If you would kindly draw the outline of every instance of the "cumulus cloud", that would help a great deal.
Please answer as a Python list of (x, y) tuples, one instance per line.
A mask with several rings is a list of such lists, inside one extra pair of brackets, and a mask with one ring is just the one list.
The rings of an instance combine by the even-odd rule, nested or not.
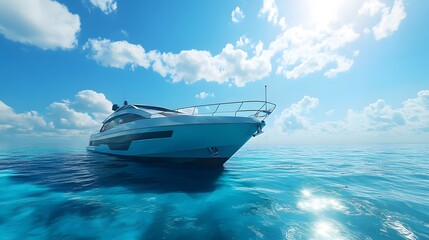
[(340, 54), (338, 51), (348, 44), (354, 42), (360, 35), (354, 31), (352, 25), (347, 25), (335, 30), (328, 28), (320, 29), (316, 30), (312, 29), (305, 29), (302, 27), (294, 27), (285, 31), (274, 41), (270, 44), (269, 50), (282, 53), (276, 72), (282, 74), (288, 78), (298, 78), (305, 75), (325, 69), (329, 64), (333, 63), (337, 66), (326, 71), (325, 76), (330, 77), (334, 77), (337, 73), (349, 70), (353, 63), (353, 60)]
[(117, 7), (117, 2), (114, 0), (90, 0), (91, 4), (98, 8), (103, 12), (106, 14), (109, 14), (116, 11)]
[(269, 75), (271, 69), (271, 65), (270, 61), (271, 57), (270, 53), (266, 51), (257, 56), (249, 57), (247, 53), (243, 50), (234, 48), (232, 44), (227, 44), (219, 55), (212, 56), (210, 52), (193, 50), (181, 51), (179, 54), (163, 53), (161, 59), (165, 60), (162, 62), (160, 74), (164, 73), (169, 74), (173, 82), (184, 81), (187, 83), (192, 83), (201, 80), (205, 80), (209, 82), (213, 82), (224, 83), (230, 80), (234, 82), (235, 85), (240, 87), (249, 82), (255, 81)]
[[(278, 62), (277, 73), (282, 74), (288, 78), (298, 78), (326, 68), (325, 76), (332, 77), (341, 72), (349, 70), (353, 64), (353, 60), (340, 54), (339, 49), (356, 40), (359, 36), (349, 24), (337, 30), (326, 28), (322, 30), (305, 29), (301, 27), (290, 28), (282, 34), (265, 49), (263, 43), (259, 41), (256, 45), (252, 44), (254, 56), (250, 56), (247, 52), (232, 45), (228, 43), (219, 54), (213, 56), (209, 51), (191, 49), (182, 51), (176, 54), (171, 52), (163, 53), (156, 50), (146, 52), (141, 45), (128, 43), (127, 41), (121, 41), (113, 42), (107, 39), (89, 39), (83, 48), (90, 51), (89, 58), (93, 59), (103, 66), (121, 68), (129, 66), (133, 69), (137, 67), (151, 68), (164, 77), (169, 76), (173, 82), (183, 81), (190, 84), (202, 80), (210, 82), (224, 83), (232, 81), (235, 85), (240, 87), (246, 84), (263, 78), (269, 75), (272, 69), (271, 61), (275, 54), (283, 53)], [(236, 43), (237, 47), (243, 47), (251, 42), (247, 37), (242, 36)], [(354, 52), (350, 52), (349, 57), (353, 57)]]
[(242, 47), (248, 45), (250, 42), (249, 38), (247, 38), (247, 37), (243, 35), (244, 36), (240, 36), (239, 40), (236, 43), (236, 47)]
[(278, 8), (275, 0), (263, 0), (263, 6), (260, 10), (259, 12), (259, 16), (265, 16), (267, 17), (267, 21), (279, 26), (283, 29), (287, 28), (286, 27), (286, 22), (284, 17), (279, 18)]
[(91, 90), (84, 90), (77, 93), (74, 101), (64, 100), (61, 102), (53, 102), (48, 108), (49, 112), (48, 113), (53, 121), (54, 125), (58, 128), (85, 129), (98, 127), (103, 120), (112, 112), (111, 109), (112, 103), (106, 99), (105, 95)]
[(262, 53), (264, 45), (263, 42), (259, 41), (255, 46), (254, 48), (254, 52), (256, 55), (260, 55)]
[[(362, 111), (349, 110), (343, 124), (349, 128), (354, 128), (358, 131), (379, 131), (377, 132), (384, 131), (402, 130), (407, 129), (414, 132), (416, 126), (412, 125), (410, 119), (416, 118), (416, 114), (421, 114), (414, 112), (410, 112), (411, 108), (407, 103), (412, 102), (416, 103), (410, 105), (417, 106), (421, 109), (423, 114), (429, 113), (429, 108), (423, 106), (421, 101), (424, 91), (418, 93), (419, 97), (405, 101), (401, 107), (396, 109), (386, 103), (383, 99), (379, 99), (365, 107)], [(420, 126), (424, 125), (425, 123), (423, 119), (418, 120)]]
[(352, 59), (348, 59), (344, 57), (340, 56), (336, 56), (334, 59), (334, 63), (335, 62), (337, 66), (334, 68), (332, 68), (325, 72), (324, 75), (329, 78), (335, 77), (337, 73), (344, 72), (349, 70), (353, 64), (354, 61)]
[(319, 99), (313, 97), (305, 96), (299, 101), (284, 109), (280, 114), (276, 116), (273, 127), (268, 126), (266, 130), (266, 135), (261, 138), (263, 143), (265, 141), (272, 143), (282, 143), (291, 139), (296, 143), (353, 143), (376, 142), (429, 142), (429, 90), (423, 90), (417, 93), (417, 97), (408, 99), (402, 102), (402, 106), (395, 108), (388, 104), (383, 99), (379, 99), (360, 110), (349, 109), (345, 117), (332, 121), (316, 121), (312, 118), (311, 109), (318, 107)]
[(404, 7), (402, 0), (396, 0), (391, 8), (387, 6), (383, 3), (379, 1), (375, 0), (366, 1), (359, 10), (359, 14), (363, 15), (368, 14), (366, 15), (374, 16), (381, 12), (381, 19), (379, 23), (375, 25), (372, 29), (375, 39), (378, 40), (385, 38), (392, 34), (393, 32), (397, 31), (402, 20), (405, 19), (406, 15)]
[(416, 98), (409, 99), (403, 102), (403, 107), (401, 110), (402, 114), (406, 120), (407, 124), (412, 127), (416, 131), (420, 131), (429, 132), (429, 90), (423, 90), (418, 93)]
[(0, 132), (8, 136), (58, 136), (67, 137), (79, 135), (87, 135), (92, 131), (100, 127), (102, 121), (112, 112), (110, 109), (111, 103), (103, 94), (90, 90), (84, 90), (77, 93), (73, 101), (68, 100), (64, 100), (60, 102), (53, 102), (47, 109), (46, 115), (44, 116), (35, 111), (31, 111), (22, 113), (17, 113), (10, 107), (0, 100)]
[(173, 82), (178, 82), (183, 81), (187, 83), (193, 83), (197, 81), (204, 80), (210, 82), (224, 83), (232, 80), (236, 86), (243, 86), (249, 82), (255, 81), (269, 75), (271, 71), (271, 52), (261, 50), (259, 54), (252, 57), (248, 56), (247, 52), (240, 49), (236, 49), (232, 44), (227, 44), (220, 54), (213, 56), (210, 52), (192, 49), (193, 50), (184, 50), (177, 54), (171, 53), (161, 53), (155, 50), (147, 53), (141, 45), (137, 45), (131, 44), (125, 41), (112, 42), (106, 39), (91, 39), (85, 44), (84, 48), (90, 51), (89, 57), (95, 60), (101, 65), (110, 67), (123, 68), (129, 64), (133, 69), (138, 66), (146, 68), (152, 65), (152, 69), (164, 77), (168, 75)]
[(309, 120), (307, 116), (310, 112), (312, 108), (316, 107), (319, 103), (319, 99), (307, 96), (305, 96), (298, 102), (293, 104), (289, 107), (283, 110), (280, 115), (276, 118), (275, 123), (276, 128), (286, 132), (292, 132), (299, 129), (306, 129), (310, 124)]
[[(83, 48), (90, 51), (88, 57), (107, 67), (124, 68), (128, 66), (132, 69), (137, 67), (150, 68), (164, 77), (169, 77), (173, 83), (182, 81), (189, 84), (199, 81), (234, 84), (240, 87), (254, 81), (260, 80), (271, 74), (273, 67), (276, 74), (280, 74), (289, 79), (301, 78), (314, 73), (321, 72), (328, 78), (332, 78), (351, 69), (355, 59), (359, 54), (361, 50), (349, 47), (360, 38), (360, 32), (371, 32), (367, 22), (362, 20), (362, 16), (381, 16), (381, 21), (371, 29), (377, 40), (386, 37), (396, 31), (405, 14), (402, 0), (396, 0), (391, 8), (379, 0), (371, 0), (364, 2), (360, 9), (353, 9), (357, 13), (348, 24), (337, 21), (329, 21), (325, 24), (312, 26), (298, 25), (286, 28), (284, 17), (279, 16), (276, 0), (263, 0), (263, 6), (259, 12), (259, 16), (266, 17), (268, 22), (282, 27), (281, 31), (274, 40), (265, 45), (261, 41), (252, 43), (248, 37), (243, 35), (233, 44), (227, 43), (220, 53), (215, 54), (208, 51), (195, 49), (183, 50), (177, 53), (154, 50), (146, 52), (142, 46), (124, 41), (113, 41), (106, 39), (89, 39)], [(331, 11), (338, 11), (340, 5), (332, 7)], [(312, 1), (314, 10), (308, 12), (320, 11)], [(340, 4), (340, 1), (330, 1), (330, 4)], [(233, 12), (242, 12), (238, 6)], [(341, 7), (345, 7), (344, 3)]]
[(231, 14), (231, 18), (232, 22), (237, 23), (244, 19), (244, 15), (241, 9), (237, 6), (232, 12)]
[(386, 104), (384, 100), (378, 99), (377, 101), (364, 108), (363, 113), (365, 117), (369, 120), (368, 130), (388, 130), (396, 126), (401, 126), (405, 124), (405, 121), (401, 111), (392, 109), (392, 107)]
[(149, 67), (149, 60), (147, 55), (144, 49), (141, 45), (137, 45), (131, 44), (126, 41), (120, 41), (112, 42), (107, 39), (89, 39), (87, 43), (82, 47), (85, 49), (89, 49), (90, 53), (89, 57), (97, 62), (103, 66), (119, 68), (124, 69), (128, 64), (133, 70), (136, 66), (147, 68)]
[(37, 130), (45, 128), (52, 128), (52, 123), (46, 121), (44, 117), (40, 115), (37, 111), (32, 111), (21, 113), (17, 113), (9, 106), (4, 103), (5, 102), (0, 101), (0, 131), (11, 130), (13, 127), (16, 132), (20, 133), (24, 133), (30, 131)]
[(7, 39), (18, 42), (35, 46), (45, 50), (50, 49), (69, 49), (73, 48), (78, 44), (77, 35), (80, 30), (80, 20), (78, 15), (70, 13), (66, 6), (55, 1), (47, 0), (15, 0), (11, 1), (0, 1), (0, 33), (4, 35)]
[(71, 108), (69, 102), (65, 101), (66, 102), (55, 102), (51, 104), (48, 108), (52, 118), (54, 118), (54, 124), (56, 127), (65, 129), (70, 128), (74, 129), (79, 128), (81, 129), (94, 128), (101, 123), (96, 121), (87, 113), (77, 111)]
[[(259, 16), (266, 16), (268, 22), (273, 24), (282, 26), (283, 31), (279, 34), (275, 40), (271, 42), (268, 50), (272, 52), (274, 57), (281, 52), (281, 57), (276, 61), (279, 63), (276, 69), (276, 73), (284, 75), (287, 78), (299, 78), (315, 72), (323, 71), (326, 77), (334, 77), (339, 73), (348, 71), (354, 63), (353, 58), (358, 55), (359, 49), (352, 52), (345, 52), (346, 47), (354, 42), (359, 38), (359, 34), (354, 29), (362, 19), (358, 18), (353, 19), (349, 24), (334, 24), (330, 22), (322, 27), (319, 25), (307, 27), (299, 25), (287, 28), (284, 23), (284, 18), (279, 17), (279, 10), (277, 6), (276, 0), (264, 0), (263, 5), (259, 12)], [(381, 39), (390, 35), (398, 29), (400, 23), (406, 16), (402, 0), (396, 0), (391, 8), (379, 0), (370, 0), (363, 3), (358, 12), (360, 16), (370, 15), (369, 16), (381, 15), (381, 19), (379, 23), (372, 28), (374, 35), (377, 40)], [(310, 13), (314, 14), (322, 10), (314, 8)], [(363, 28), (369, 30), (368, 25)], [(335, 12), (339, 9), (337, 5)]]
[(380, 12), (387, 7), (386, 6), (384, 3), (383, 3), (377, 0), (373, 0), (369, 1), (366, 1), (359, 10), (359, 14), (363, 15), (367, 14), (371, 16), (373, 16)]
[(383, 39), (384, 38), (390, 35), (397, 30), (401, 22), (406, 16), (403, 3), (402, 0), (396, 0), (393, 5), (392, 9), (385, 9), (383, 12), (381, 20), (377, 25), (373, 27), (373, 32), (376, 39), (377, 40)]
[(75, 100), (70, 106), (83, 112), (91, 113), (91, 115), (95, 117), (96, 120), (101, 120), (103, 119), (112, 112), (111, 108), (112, 104), (105, 96), (103, 93), (99, 93), (92, 90), (82, 90), (75, 95)]
[(204, 91), (201, 92), (195, 95), (195, 97), (200, 99), (204, 99), (210, 96), (213, 97), (214, 97), (214, 94), (212, 93), (208, 93)]

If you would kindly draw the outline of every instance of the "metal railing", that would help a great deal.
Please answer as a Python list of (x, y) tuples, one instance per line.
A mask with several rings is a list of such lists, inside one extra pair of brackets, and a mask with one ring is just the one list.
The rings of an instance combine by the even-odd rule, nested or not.
[(259, 118), (263, 120), (267, 117), (275, 110), (276, 104), (270, 102), (262, 101), (239, 101), (235, 102), (228, 102), (211, 104), (199, 105), (192, 106), (176, 109), (174, 110), (190, 115), (195, 115), (228, 116), (245, 116)]

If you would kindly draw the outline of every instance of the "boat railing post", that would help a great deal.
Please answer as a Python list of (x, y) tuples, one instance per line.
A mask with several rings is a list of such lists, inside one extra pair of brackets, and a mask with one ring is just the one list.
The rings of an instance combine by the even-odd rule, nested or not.
[(219, 108), (221, 104), (218, 104), (216, 109), (215, 110), (212, 114), (213, 117), (215, 113), (216, 113)]
[(237, 112), (239, 112), (240, 111), (242, 106), (244, 103), (244, 101), (242, 101), (239, 107), (235, 112), (235, 116), (237, 116)]
[[(266, 102), (265, 101), (263, 105), (262, 103), (262, 106), (257, 110), (256, 111), (254, 116), (257, 117), (259, 117), (259, 113), (263, 110), (264, 106), (266, 106)], [(257, 102), (261, 102), (263, 101), (259, 101)]]

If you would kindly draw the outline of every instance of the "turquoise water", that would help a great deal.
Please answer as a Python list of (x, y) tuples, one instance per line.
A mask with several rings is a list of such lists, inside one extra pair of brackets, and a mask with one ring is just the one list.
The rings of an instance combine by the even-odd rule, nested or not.
[(429, 145), (384, 145), (380, 146), (360, 146), (253, 147), (247, 146), (241, 150), (220, 169), (191, 169), (143, 164), (136, 161), (89, 153), (81, 149), (30, 149), (0, 150), (0, 239), (331, 239), (429, 239)]

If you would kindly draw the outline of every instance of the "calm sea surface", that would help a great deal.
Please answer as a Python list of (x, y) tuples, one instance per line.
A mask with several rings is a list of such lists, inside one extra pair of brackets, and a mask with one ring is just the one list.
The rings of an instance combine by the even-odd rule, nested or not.
[(382, 145), (378, 146), (350, 146), (258, 147), (248, 146), (242, 149), (220, 169), (192, 169), (144, 164), (136, 161), (89, 153), (82, 149), (26, 149), (0, 150), (0, 239), (208, 239), (429, 239), (429, 145)]

